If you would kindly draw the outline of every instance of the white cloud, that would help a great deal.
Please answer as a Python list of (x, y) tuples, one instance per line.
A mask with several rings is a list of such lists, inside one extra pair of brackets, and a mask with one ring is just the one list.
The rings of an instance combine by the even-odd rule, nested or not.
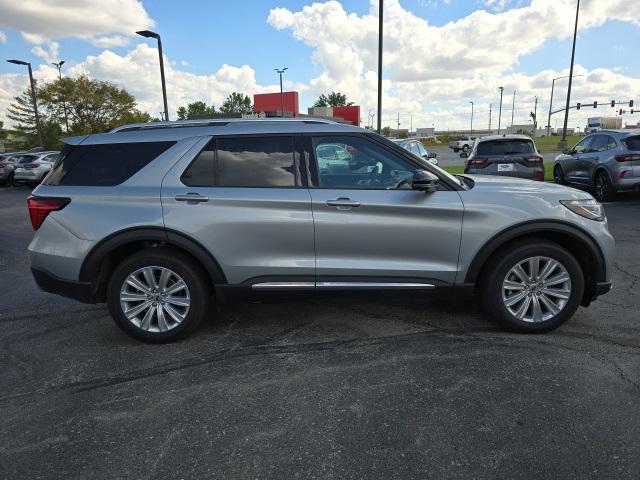
[(64, 0), (0, 0), (0, 25), (11, 27), (21, 31), (25, 40), (34, 44), (41, 44), (48, 40), (66, 37), (73, 37), (91, 41), (102, 47), (123, 45), (122, 36), (134, 35), (135, 31), (152, 27), (154, 23), (139, 0), (78, 0), (74, 1)]
[(91, 43), (95, 46), (101, 48), (109, 48), (120, 47), (125, 46), (129, 44), (129, 38), (125, 37), (121, 35), (114, 35), (110, 36), (97, 37), (91, 40)]
[(47, 63), (58, 62), (59, 60), (59, 45), (56, 41), (47, 42), (46, 49), (39, 45), (32, 48), (31, 52), (37, 56), (42, 57)]
[(0, 43), (6, 43), (7, 39), (6, 34), (4, 32), (0, 31)]

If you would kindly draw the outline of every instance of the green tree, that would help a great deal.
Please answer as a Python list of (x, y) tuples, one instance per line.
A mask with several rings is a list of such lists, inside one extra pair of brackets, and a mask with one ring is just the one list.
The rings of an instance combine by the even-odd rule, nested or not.
[(18, 137), (24, 138), (24, 141), (20, 142), (20, 148), (30, 148), (35, 146), (42, 146), (48, 150), (56, 149), (61, 145), (60, 138), (62, 134), (62, 130), (56, 120), (50, 117), (45, 106), (43, 104), (42, 93), (42, 89), (36, 85), (36, 98), (38, 102), (38, 110), (40, 122), (42, 127), (43, 141), (41, 145), (38, 138), (35, 116), (33, 108), (31, 90), (30, 88), (25, 89), (20, 95), (16, 96), (8, 108), (7, 116), (16, 123), (14, 130)]
[(204, 102), (200, 101), (196, 101), (188, 104), (187, 107), (181, 106), (177, 111), (177, 115), (179, 120), (191, 119), (197, 116), (212, 115), (216, 113), (215, 107), (213, 105), (207, 106)]
[(313, 105), (313, 107), (332, 107), (349, 106), (353, 105), (353, 102), (347, 102), (347, 96), (338, 91), (339, 92), (331, 92), (329, 95), (321, 94), (318, 99)]
[(44, 85), (38, 93), (47, 116), (59, 125), (64, 125), (64, 107), (68, 115), (70, 134), (78, 135), (104, 132), (124, 124), (150, 121), (150, 117), (147, 113), (141, 112), (138, 108), (134, 97), (125, 90), (110, 82), (91, 79), (86, 76), (82, 75), (78, 77), (66, 77)]
[(386, 126), (387, 127), (383, 127), (381, 130), (382, 135), (386, 137), (390, 136), (391, 132), (391, 131), (390, 127)]
[(244, 94), (237, 92), (233, 92), (225, 99), (220, 108), (220, 113), (231, 114), (249, 114), (253, 112), (253, 108), (252, 103), (250, 97)]

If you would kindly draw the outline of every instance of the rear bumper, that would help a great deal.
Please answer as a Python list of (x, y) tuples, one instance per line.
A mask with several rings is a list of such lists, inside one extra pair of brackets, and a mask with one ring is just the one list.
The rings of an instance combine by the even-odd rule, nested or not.
[(74, 299), (84, 303), (96, 303), (91, 282), (76, 282), (62, 279), (48, 272), (39, 269), (31, 268), (32, 274), (36, 283), (40, 289), (46, 292), (55, 294)]

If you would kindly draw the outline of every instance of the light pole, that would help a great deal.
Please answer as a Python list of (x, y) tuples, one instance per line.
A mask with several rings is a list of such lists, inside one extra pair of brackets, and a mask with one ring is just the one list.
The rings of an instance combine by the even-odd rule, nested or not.
[(498, 135), (500, 134), (501, 124), (501, 113), (503, 97), (503, 93), (504, 87), (500, 86), (502, 87), (499, 87), (500, 93), (499, 115), (498, 124)]
[[(58, 61), (60, 62), (52, 62), (52, 66), (53, 65), (58, 69), (60, 84), (61, 89), (62, 87), (61, 81), (62, 81), (61, 69), (62, 65), (66, 62), (63, 60)], [(63, 104), (63, 108), (65, 119), (66, 132), (68, 133), (69, 131), (68, 119), (66, 107), (66, 102), (64, 99), (64, 95), (62, 99)]]
[(30, 80), (31, 93), (36, 125), (37, 133), (40, 146), (43, 146), (43, 139), (39, 116), (37, 106), (36, 93), (31, 64), (23, 61), (14, 59), (9, 59), (11, 60), (6, 60), (10, 63), (18, 65), (25, 65), (28, 67), (28, 71)]
[(575, 21), (570, 68), (567, 94), (566, 101), (565, 113), (562, 138), (558, 146), (561, 151), (565, 150), (567, 147), (566, 133), (567, 129), (570, 100), (573, 75), (575, 53), (575, 49), (579, 14), (580, 0), (577, 0), (576, 14)]
[(489, 122), (488, 124), (489, 136), (492, 132), (491, 128), (492, 114), (492, 104), (490, 104), (489, 107)]
[(282, 74), (289, 68), (285, 67), (281, 69), (273, 69), (279, 74), (280, 86), (281, 116), (282, 117), (284, 117), (284, 112), (283, 91), (283, 85)]
[(166, 121), (169, 121), (165, 79), (163, 58), (161, 38), (159, 34), (148, 30), (144, 30), (142, 31), (137, 31), (136, 33), (146, 38), (153, 38), (157, 40), (159, 56), (159, 61), (161, 77), (162, 92), (163, 96), (164, 112), (165, 112), (164, 116)]
[[(514, 121), (515, 102), (516, 91), (514, 90), (513, 94), (512, 107), (512, 114), (511, 123), (511, 127), (513, 127)], [(513, 131), (513, 128), (512, 129)]]
[[(562, 79), (569, 78), (569, 76), (560, 76), (562, 77), (557, 77), (552, 80), (552, 85), (550, 101), (549, 105), (549, 109), (547, 127), (547, 136), (551, 135), (550, 134), (550, 129), (551, 127), (550, 122), (553, 102), (554, 88), (555, 81), (558, 80)], [(574, 75), (573, 78), (579, 77), (580, 76), (584, 76), (581, 74), (579, 75)]]
[(377, 133), (381, 134), (382, 100), (382, 73), (383, 51), (383, 0), (379, 0), (379, 13), (378, 58), (378, 74), (377, 97)]
[(470, 136), (474, 135), (473, 134), (473, 125), (474, 107), (474, 103), (473, 101), (469, 101), (469, 102), (471, 105), (471, 110), (470, 129)]

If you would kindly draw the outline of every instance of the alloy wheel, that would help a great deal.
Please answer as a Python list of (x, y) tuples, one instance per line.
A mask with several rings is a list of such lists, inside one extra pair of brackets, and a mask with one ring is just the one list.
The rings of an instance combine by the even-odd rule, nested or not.
[(502, 299), (505, 307), (513, 316), (522, 321), (529, 322), (542, 322), (550, 320), (560, 313), (569, 300), (571, 293), (571, 280), (567, 269), (558, 261), (548, 257), (540, 256), (534, 256), (520, 261), (510, 269), (504, 279), (502, 287)]
[(164, 332), (174, 329), (184, 321), (188, 314), (191, 303), (190, 293), (186, 283), (177, 273), (165, 267), (155, 266), (148, 266), (139, 269), (127, 276), (120, 289), (120, 304), (125, 317), (134, 325), (142, 330), (150, 332)]

